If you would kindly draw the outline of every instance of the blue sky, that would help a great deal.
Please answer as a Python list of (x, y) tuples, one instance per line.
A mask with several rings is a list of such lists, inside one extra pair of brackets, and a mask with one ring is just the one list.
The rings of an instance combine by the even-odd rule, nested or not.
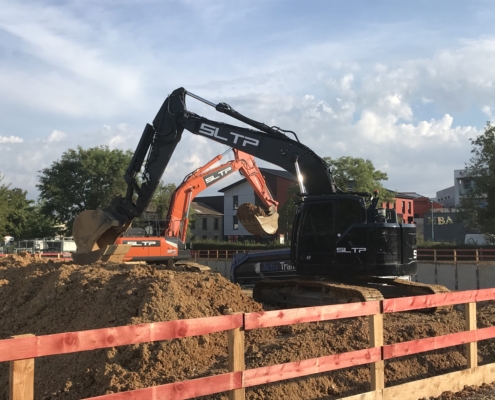
[[(0, 0), (0, 170), (8, 184), (27, 190), (30, 198), (37, 198), (36, 184), (39, 171), (58, 159), (69, 148), (107, 145), (113, 148), (134, 149), (146, 123), (152, 121), (166, 95), (181, 86), (213, 102), (226, 102), (251, 118), (298, 132), (299, 139), (322, 156), (349, 156), (367, 158), (390, 177), (384, 186), (397, 191), (413, 191), (429, 196), (453, 184), (453, 170), (462, 168), (470, 156), (470, 139), (481, 133), (485, 124), (495, 113), (495, 8), (491, 1), (290, 1), (274, 0), (202, 1), (198, 0), (162, 1), (10, 1)], [(222, 146), (186, 133), (162, 179), (166, 182), (180, 183), (185, 175), (225, 150)], [(226, 121), (226, 117), (191, 99), (188, 103), (189, 109), (206, 117)], [(209, 190), (208, 194), (215, 194), (222, 184)]]

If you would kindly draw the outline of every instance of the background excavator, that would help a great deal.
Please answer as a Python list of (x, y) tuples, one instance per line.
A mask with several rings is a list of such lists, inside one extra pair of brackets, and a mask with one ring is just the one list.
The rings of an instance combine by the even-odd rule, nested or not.
[[(130, 165), (124, 177), (128, 185), (126, 196), (117, 198), (104, 210), (84, 211), (75, 219), (73, 233), (78, 249), (73, 255), (75, 262), (99, 259), (106, 255), (119, 252), (116, 240), (129, 226), (133, 218), (140, 215), (148, 204), (184, 130), (239, 150), (283, 168), (298, 178), (300, 190), (300, 199), (294, 220), (290, 254), (291, 264), (295, 269), (298, 280), (280, 281), (262, 280), (256, 284), (252, 294), (257, 300), (302, 305), (328, 304), (341, 302), (374, 300), (385, 297), (433, 293), (448, 291), (444, 287), (415, 283), (395, 278), (417, 274), (416, 225), (399, 223), (395, 211), (378, 208), (378, 197), (367, 193), (345, 192), (336, 186), (327, 163), (299, 140), (294, 132), (272, 127), (246, 117), (224, 103), (215, 104), (179, 87), (167, 97), (151, 125), (146, 126)], [(217, 110), (256, 129), (251, 129), (210, 120), (186, 110), (186, 94), (211, 106)], [(143, 179), (136, 179), (139, 173)]]
[(239, 213), (239, 220), (250, 233), (257, 235), (274, 234), (278, 228), (278, 216), (277, 209), (278, 203), (271, 194), (253, 156), (233, 148), (234, 159), (217, 166), (212, 167), (222, 159), (225, 153), (217, 156), (204, 165), (186, 176), (183, 181), (172, 194), (165, 225), (159, 234), (145, 237), (139, 236), (121, 236), (116, 240), (115, 245), (132, 245), (121, 261), (122, 254), (110, 257), (108, 261), (116, 262), (125, 261), (144, 261), (151, 263), (190, 259), (190, 250), (186, 250), (186, 240), (191, 202), (202, 191), (236, 171), (240, 172), (252, 186), (256, 194), (267, 208), (268, 212), (265, 216), (261, 211), (254, 213)]

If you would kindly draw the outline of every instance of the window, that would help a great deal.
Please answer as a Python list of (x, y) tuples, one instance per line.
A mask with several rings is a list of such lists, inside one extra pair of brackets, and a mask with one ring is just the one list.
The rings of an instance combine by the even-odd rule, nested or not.
[(311, 204), (306, 208), (303, 221), (300, 232), (299, 243), (299, 249), (301, 252), (324, 253), (329, 252), (335, 242), (334, 222), (334, 218), (333, 214), (334, 206), (333, 202), (324, 202)]
[(207, 240), (207, 236), (205, 235), (203, 235), (202, 238), (203, 240)]
[(233, 209), (236, 209), (234, 210), (238, 209), (238, 196), (233, 196)]
[(216, 230), (219, 230), (219, 218), (214, 218), (214, 228), (212, 229)]
[(205, 218), (202, 218), (202, 229), (205, 230), (207, 229), (207, 218), (203, 217)]
[(235, 216), (233, 216), (233, 228), (234, 230), (238, 230), (238, 218)]
[(218, 241), (219, 240), (219, 236), (217, 235), (215, 235), (214, 238), (215, 241)]
[(404, 215), (405, 211), (405, 203), (407, 202), (403, 201), (402, 202), (402, 212)]
[(408, 213), (411, 214), (411, 202), (408, 202)]

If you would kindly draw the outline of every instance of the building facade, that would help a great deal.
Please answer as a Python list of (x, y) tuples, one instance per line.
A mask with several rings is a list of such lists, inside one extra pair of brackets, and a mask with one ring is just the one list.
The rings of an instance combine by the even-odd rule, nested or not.
[(205, 203), (199, 202), (191, 202), (191, 208), (194, 214), (192, 218), (194, 222), (190, 224), (191, 240), (208, 240), (223, 241), (224, 237), (223, 232), (224, 218), (223, 214)]
[(469, 190), (473, 188), (474, 181), (467, 173), (465, 169), (463, 170), (454, 170), (454, 186), (441, 190), (436, 193), (436, 201), (437, 201), (443, 204), (445, 208), (458, 207), (460, 203), (462, 196), (466, 194)]
[(399, 220), (405, 223), (414, 223), (414, 198), (407, 194), (398, 192), (393, 202), (382, 203), (383, 208), (391, 209), (395, 209)]

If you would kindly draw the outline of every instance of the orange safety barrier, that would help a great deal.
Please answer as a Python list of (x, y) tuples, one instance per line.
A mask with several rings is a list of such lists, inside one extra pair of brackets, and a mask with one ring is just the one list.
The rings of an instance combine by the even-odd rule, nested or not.
[[(400, 393), (401, 399), (415, 399), (422, 396), (438, 396), (442, 390), (454, 390), (458, 385), (462, 390), (464, 379), (469, 379), (469, 384), (473, 384), (473, 378), (482, 384), (490, 375), (487, 371), (495, 368), (495, 364), (477, 367), (477, 341), (495, 338), (495, 326), (476, 330), (476, 302), (495, 299), (495, 288), (391, 299), (378, 301), (259, 312), (125, 326), (39, 336), (29, 335), (0, 341), (0, 362), (11, 361), (11, 378), (32, 386), (34, 378), (20, 377), (15, 375), (29, 372), (29, 368), (16, 368), (16, 363), (37, 357), (114, 347), (119, 346), (202, 335), (223, 331), (229, 331), (229, 373), (124, 392), (92, 397), (99, 400), (164, 398), (183, 399), (229, 391), (231, 399), (244, 399), (244, 388), (355, 366), (369, 364), (371, 371), (371, 391), (348, 399), (393, 399)], [(244, 370), (244, 336), (241, 330), (246, 330), (364, 316), (369, 317), (370, 335), (370, 348), (305, 360)], [(394, 344), (383, 345), (383, 314), (452, 305), (466, 304), (466, 331), (435, 337)], [(390, 359), (457, 345), (465, 343), (469, 369), (385, 389), (383, 362)], [(27, 390), (19, 385), (11, 385), (12, 390)], [(443, 383), (441, 379), (447, 375), (451, 377)], [(435, 380), (430, 386), (424, 382)]]

